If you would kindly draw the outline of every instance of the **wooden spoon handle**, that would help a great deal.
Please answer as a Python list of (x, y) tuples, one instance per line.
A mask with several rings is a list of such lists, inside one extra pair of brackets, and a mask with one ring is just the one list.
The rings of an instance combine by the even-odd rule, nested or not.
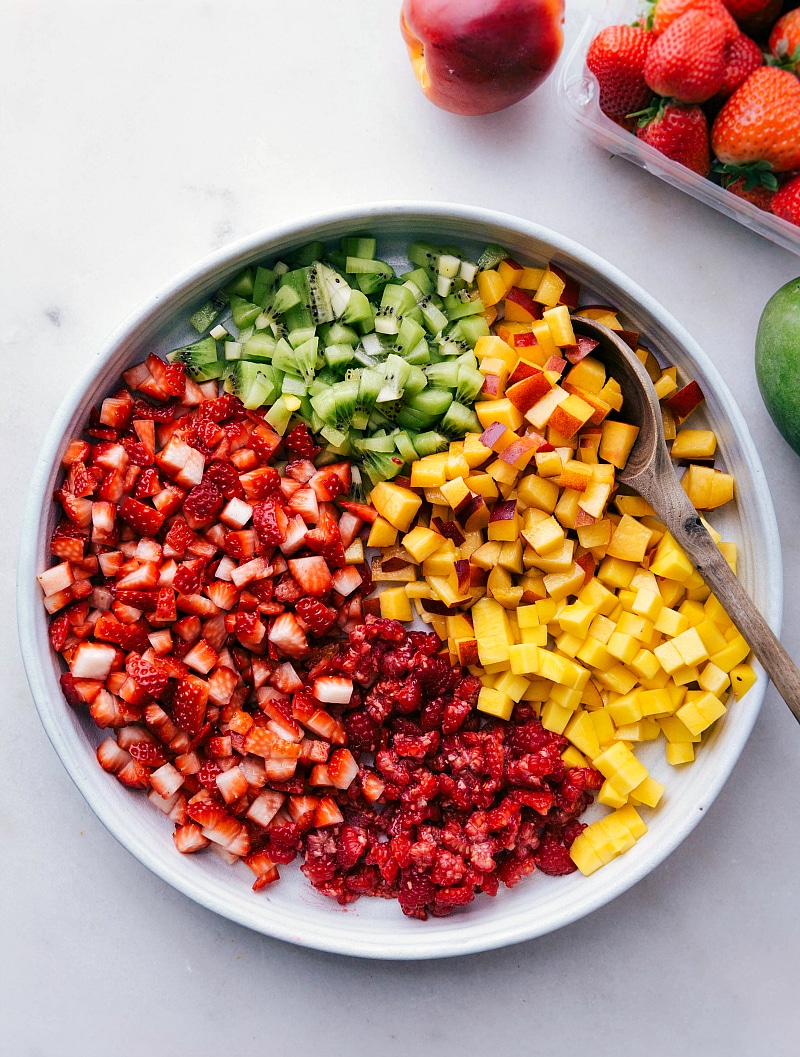
[(675, 477), (673, 489), (669, 476), (663, 474), (646, 497), (659, 513), (678, 544), (683, 548), (747, 642), (795, 717), (800, 723), (800, 671), (791, 658), (733, 572)]

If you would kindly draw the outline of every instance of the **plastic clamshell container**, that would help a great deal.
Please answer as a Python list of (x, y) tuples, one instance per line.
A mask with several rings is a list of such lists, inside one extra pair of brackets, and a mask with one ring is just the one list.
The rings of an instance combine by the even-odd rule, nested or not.
[(800, 254), (800, 228), (785, 221), (726, 191), (712, 181), (671, 160), (612, 121), (599, 108), (599, 85), (585, 63), (587, 50), (596, 33), (609, 24), (632, 24), (645, 7), (643, 0), (592, 0), (592, 12), (579, 29), (573, 45), (561, 67), (557, 85), (558, 98), (568, 114), (580, 124), (596, 144), (625, 159), (791, 252)]
[[(295, 864), (283, 870), (279, 883), (254, 893), (251, 873), (241, 862), (231, 867), (214, 854), (181, 855), (173, 845), (170, 822), (144, 796), (133, 793), (98, 765), (95, 752), (105, 733), (94, 726), (85, 711), (67, 706), (60, 688), (61, 659), (50, 649), (47, 618), (36, 577), (49, 563), (49, 541), (57, 516), (52, 496), (61, 472), (60, 459), (68, 439), (77, 435), (91, 408), (118, 385), (120, 372), (144, 358), (187, 343), (189, 314), (246, 266), (279, 257), (317, 238), (328, 244), (359, 231), (376, 236), (381, 259), (402, 263), (409, 242), (417, 238), (459, 247), (473, 260), (488, 242), (500, 243), (516, 258), (532, 263), (554, 261), (582, 284), (582, 303), (615, 305), (648, 346), (677, 366), (681, 379), (697, 379), (706, 397), (696, 423), (716, 431), (722, 465), (737, 478), (737, 502), (713, 518), (724, 539), (737, 541), (741, 580), (775, 631), (779, 633), (783, 594), (781, 550), (774, 510), (761, 463), (746, 424), (722, 376), (687, 332), (649, 293), (592, 251), (538, 224), (494, 211), (456, 204), (395, 202), (340, 209), (254, 234), (191, 266), (124, 321), (86, 366), (54, 418), (34, 471), (23, 525), (18, 567), (18, 626), (23, 659), (38, 713), (57, 754), (95, 814), (128, 851), (153, 873), (203, 907), (252, 930), (304, 947), (356, 957), (403, 960), (451, 957), (496, 948), (547, 934), (587, 915), (623, 893), (662, 862), (698, 824), (728, 778), (752, 730), (769, 681), (757, 663), (758, 682), (711, 730), (691, 767), (671, 769), (655, 741), (642, 748), (641, 760), (669, 792), (656, 812), (645, 811), (649, 833), (630, 850), (591, 876), (550, 877), (538, 871), (510, 890), (503, 885), (495, 898), (479, 897), (457, 914), (422, 922), (404, 916), (395, 901), (364, 898), (345, 908), (311, 888)], [(595, 804), (585, 816), (587, 822), (607, 811)]]

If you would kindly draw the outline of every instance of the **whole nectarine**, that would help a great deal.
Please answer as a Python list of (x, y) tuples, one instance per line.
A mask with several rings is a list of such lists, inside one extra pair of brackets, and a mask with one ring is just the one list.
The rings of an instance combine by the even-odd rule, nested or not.
[(479, 115), (500, 111), (525, 98), (541, 84), (553, 69), (563, 47), (564, 0), (402, 0), (401, 27), (415, 73), (426, 96), (440, 108), (462, 115)]

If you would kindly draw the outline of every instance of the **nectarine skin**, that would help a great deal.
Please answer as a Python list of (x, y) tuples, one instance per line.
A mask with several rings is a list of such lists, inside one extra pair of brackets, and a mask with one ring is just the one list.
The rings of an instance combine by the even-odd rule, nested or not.
[(404, 0), (401, 13), (401, 28), (417, 78), (426, 96), (440, 108), (457, 114), (472, 116), (497, 112), (518, 102), (533, 92), (552, 71), (563, 47), (564, 0)]

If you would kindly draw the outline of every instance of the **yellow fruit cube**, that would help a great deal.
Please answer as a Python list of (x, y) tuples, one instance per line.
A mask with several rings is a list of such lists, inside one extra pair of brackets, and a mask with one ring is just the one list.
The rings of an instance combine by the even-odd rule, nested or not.
[(566, 571), (548, 573), (544, 578), (544, 583), (547, 593), (552, 599), (560, 600), (577, 593), (585, 578), (585, 573), (582, 567), (575, 562)]
[(541, 304), (552, 307), (558, 304), (566, 285), (565, 281), (561, 276), (551, 269), (548, 263), (543, 273), (539, 284), (534, 295), (534, 299)]
[(588, 713), (595, 728), (600, 746), (606, 745), (614, 739), (615, 729), (615, 725), (611, 716), (606, 708), (598, 708)]
[[(485, 667), (491, 664), (508, 661), (510, 656), (510, 647), (513, 648), (509, 624), (505, 609), (495, 600), (487, 596), (478, 600), (471, 610), (475, 635), (479, 649), (480, 663)], [(525, 670), (515, 670), (512, 664), (513, 674), (526, 674)]]
[(669, 533), (665, 533), (657, 546), (655, 555), (650, 564), (650, 570), (657, 576), (680, 582), (685, 582), (695, 570), (689, 558)]
[(580, 753), (575, 746), (569, 745), (561, 754), (561, 758), (567, 769), (590, 767), (590, 761)]
[(528, 643), (520, 643), (507, 646), (507, 656), (510, 662), (512, 673), (519, 675), (538, 674), (540, 653), (545, 653), (537, 645)]
[(597, 795), (597, 801), (605, 806), (616, 809), (621, 807), (627, 803), (628, 799), (627, 794), (621, 792), (610, 779), (606, 779), (603, 783)]
[(738, 698), (742, 697), (754, 684), (757, 679), (755, 671), (749, 664), (744, 663), (735, 665), (730, 671), (730, 679), (734, 695)]
[(592, 713), (581, 711), (572, 716), (564, 731), (566, 737), (583, 753), (592, 759), (600, 753), (600, 743), (597, 731), (592, 719)]
[(707, 661), (709, 656), (705, 646), (696, 628), (691, 627), (672, 639), (672, 645), (678, 652), (686, 665), (695, 666)]
[(660, 612), (663, 608), (663, 601), (660, 594), (656, 591), (652, 591), (645, 588), (641, 588), (637, 590), (636, 596), (632, 605), (632, 611), (637, 614), (643, 616), (652, 621), (656, 620)]
[(627, 794), (649, 776), (646, 768), (636, 757), (626, 745), (621, 742), (614, 742), (593, 758), (593, 766), (607, 778), (611, 779), (615, 787), (622, 793)]
[[(602, 424), (602, 433), (599, 450), (600, 458), (619, 469), (624, 468), (631, 451), (639, 433), (639, 427), (616, 420), (605, 419)], [(599, 395), (605, 399), (605, 388)]]
[(395, 483), (386, 481), (381, 481), (374, 486), (370, 494), (371, 503), (382, 517), (401, 532), (407, 532), (410, 527), (422, 504), (422, 498), (411, 490)]
[(616, 664), (616, 660), (608, 651), (606, 645), (599, 640), (589, 635), (575, 657), (585, 664), (601, 672), (610, 669)]
[(563, 548), (565, 537), (565, 530), (554, 517), (550, 516), (538, 521), (531, 529), (522, 529), (522, 537), (541, 555), (551, 554), (557, 549)]
[(397, 540), (398, 534), (398, 529), (384, 518), (378, 517), (372, 523), (367, 541), (367, 546), (375, 548), (384, 548), (394, 546)]
[(420, 525), (413, 529), (403, 537), (402, 545), (415, 561), (421, 563), (433, 554), (445, 543), (445, 539), (438, 532)]
[(610, 588), (628, 588), (636, 571), (636, 563), (615, 557), (605, 557), (601, 563), (596, 573), (597, 579)]
[(522, 676), (513, 674), (511, 671), (506, 671), (499, 676), (494, 683), (494, 688), (499, 691), (511, 697), (514, 702), (520, 701), (530, 685), (530, 681)]
[(494, 400), (485, 400), (476, 402), (475, 411), (481, 424), (485, 428), (496, 422), (504, 424), (509, 430), (516, 431), (522, 424), (524, 420), (522, 414), (507, 397)]
[(641, 804), (648, 807), (655, 808), (661, 800), (666, 789), (665, 785), (659, 782), (650, 775), (645, 780), (632, 790), (630, 794), (630, 798), (631, 802)]
[(618, 660), (627, 665), (635, 658), (640, 649), (640, 644), (638, 640), (629, 634), (625, 634), (617, 630), (610, 637), (607, 644), (607, 649), (610, 654)]
[(446, 482), (447, 476), (448, 452), (442, 452), (429, 455), (413, 462), (411, 468), (411, 485), (415, 488), (438, 488)]
[(378, 596), (379, 600), (381, 617), (409, 623), (413, 618), (411, 602), (403, 585), (398, 587), (385, 589)]
[(571, 709), (566, 708), (550, 698), (543, 705), (540, 718), (543, 727), (551, 732), (560, 734), (563, 733), (573, 713)]
[(665, 759), (671, 766), (676, 766), (692, 762), (695, 757), (693, 744), (688, 742), (669, 742), (665, 748)]
[(708, 460), (713, 459), (716, 451), (717, 443), (716, 436), (712, 430), (689, 429), (679, 429), (671, 447), (671, 454), (674, 459), (697, 460)]
[(725, 705), (713, 694), (707, 691), (688, 691), (686, 697), (686, 702), (677, 710), (676, 715), (692, 734), (700, 734), (710, 726), (717, 719), (726, 712)]
[(643, 713), (640, 701), (640, 690), (633, 690), (625, 694), (620, 695), (608, 701), (606, 709), (617, 727), (634, 723), (642, 718)]
[(485, 686), (479, 692), (477, 710), (504, 720), (510, 719), (515, 704), (511, 697), (494, 688)]
[(570, 848), (570, 856), (577, 867), (584, 876), (589, 876), (605, 864), (591, 844), (591, 838), (587, 837), (588, 827), (574, 841)]
[(710, 659), (720, 668), (729, 673), (738, 665), (746, 659), (750, 652), (749, 646), (742, 636), (736, 632), (725, 648), (711, 655)]
[(624, 514), (614, 529), (610, 543), (606, 551), (609, 556), (639, 563), (643, 561), (649, 547), (651, 536), (651, 530), (628, 514)]
[(666, 688), (655, 688), (653, 689), (642, 689), (638, 691), (638, 703), (642, 717), (659, 716), (669, 714), (674, 710), (674, 706), (671, 695)]

